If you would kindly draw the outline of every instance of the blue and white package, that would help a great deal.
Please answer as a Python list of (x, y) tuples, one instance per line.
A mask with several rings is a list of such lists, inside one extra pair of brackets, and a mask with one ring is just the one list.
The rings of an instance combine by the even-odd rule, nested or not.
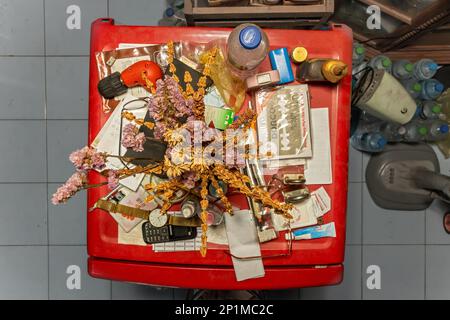
[(294, 76), (287, 48), (281, 48), (279, 49), (273, 50), (269, 52), (269, 56), (272, 68), (273, 69), (278, 71), (280, 76), (280, 80), (279, 84), (283, 84), (295, 81), (294, 80)]
[(285, 235), (286, 239), (289, 240), (292, 236), (292, 240), (299, 240), (314, 239), (328, 237), (336, 237), (335, 223), (333, 222), (327, 224), (299, 229)]

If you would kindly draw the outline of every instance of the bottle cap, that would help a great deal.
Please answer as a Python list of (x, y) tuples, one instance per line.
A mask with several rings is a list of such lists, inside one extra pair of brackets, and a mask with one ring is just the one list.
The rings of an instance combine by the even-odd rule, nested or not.
[(193, 205), (189, 204), (188, 205), (184, 205), (181, 210), (184, 217), (189, 218), (193, 216), (194, 214), (195, 209), (194, 209)]
[(440, 92), (440, 93), (444, 91), (444, 85), (441, 83), (437, 83), (435, 86), (435, 90), (438, 92)]
[(418, 131), (420, 135), (426, 135), (428, 132), (427, 128), (425, 127), (420, 127)]
[(412, 88), (414, 90), (412, 91), (419, 92), (422, 90), (422, 85), (419, 83), (415, 83)]
[(380, 137), (378, 141), (378, 144), (379, 148), (384, 148), (387, 143), (386, 139), (384, 137)]
[(356, 53), (359, 55), (361, 55), (365, 53), (365, 48), (362, 46), (358, 46), (356, 49)]
[(253, 25), (251, 25), (244, 28), (240, 31), (239, 38), (240, 44), (246, 49), (254, 49), (259, 46), (260, 42), (261, 42), (262, 36), (260, 31), (259, 28)]
[(403, 126), (402, 126), (398, 128), (398, 134), (402, 135), (406, 134), (406, 130), (407, 131), (405, 127)]
[(436, 71), (438, 69), (438, 65), (435, 63), (429, 63), (428, 68), (432, 71)]
[(168, 7), (165, 11), (165, 15), (168, 17), (172, 17), (175, 13), (174, 9), (172, 7)]
[(384, 58), (382, 61), (383, 68), (384, 67), (390, 67), (392, 64), (391, 60), (388, 58)]
[(447, 124), (443, 124), (445, 125), (441, 125), (439, 128), (439, 130), (441, 133), (445, 133), (444, 134), (449, 132), (449, 126)]
[(291, 56), (294, 63), (300, 63), (304, 62), (307, 58), (308, 54), (308, 51), (303, 47), (297, 47), (293, 49)]
[(441, 112), (442, 110), (441, 105), (437, 104), (435, 104), (432, 108), (431, 110), (432, 112), (437, 114)]
[(415, 66), (411, 63), (406, 63), (404, 67), (407, 72), (411, 73), (413, 71), (414, 67)]

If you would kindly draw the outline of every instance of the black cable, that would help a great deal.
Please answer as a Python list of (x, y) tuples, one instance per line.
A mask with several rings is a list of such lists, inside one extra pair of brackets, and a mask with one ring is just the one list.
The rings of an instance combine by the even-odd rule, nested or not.
[[(147, 107), (148, 100), (147, 96), (143, 98), (139, 98), (131, 100), (125, 103), (122, 107), (121, 113), (124, 111), (138, 110)], [(119, 138), (118, 154), (120, 162), (128, 169), (130, 169), (127, 163), (123, 161), (121, 157), (122, 137), (123, 122), (123, 118), (121, 115), (120, 119)], [(138, 107), (127, 109), (126, 106), (137, 101), (142, 101), (147, 103), (145, 105)]]

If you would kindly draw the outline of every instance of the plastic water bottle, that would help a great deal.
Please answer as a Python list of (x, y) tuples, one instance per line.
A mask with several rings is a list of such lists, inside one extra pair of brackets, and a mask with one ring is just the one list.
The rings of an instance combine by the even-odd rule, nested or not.
[(426, 140), (430, 142), (434, 142), (444, 140), (448, 137), (449, 133), (449, 126), (447, 122), (441, 120), (431, 121), (429, 128), (429, 131)]
[(420, 82), (422, 87), (421, 89), (420, 98), (423, 100), (434, 100), (440, 96), (443, 93), (444, 89), (444, 85), (440, 82), (438, 80), (432, 79), (427, 79), (429, 80), (424, 80)]
[(179, 9), (185, 8), (184, 7), (184, 0), (169, 0), (167, 1), (169, 5), (170, 6), (174, 8)]
[(227, 40), (227, 60), (233, 72), (240, 78), (244, 79), (256, 73), (259, 66), (267, 56), (269, 49), (269, 40), (265, 32), (255, 24), (245, 23), (239, 25), (233, 29)]
[(420, 117), (421, 119), (428, 120), (435, 120), (440, 119), (445, 121), (446, 117), (442, 112), (442, 104), (440, 104), (434, 101), (425, 101), (421, 110)]
[(390, 73), (391, 73), (392, 69), (392, 63), (391, 59), (386, 56), (382, 55), (380, 55), (373, 57), (369, 62), (369, 66), (370, 66), (375, 69), (383, 69)]
[(402, 83), (406, 89), (413, 99), (419, 98), (421, 94), (422, 89), (422, 85), (416, 80), (414, 79), (410, 79), (408, 80), (402, 81)]
[(406, 131), (404, 135), (404, 141), (407, 142), (415, 143), (424, 141), (427, 139), (428, 129), (426, 125), (423, 121), (415, 120), (416, 121), (412, 121), (405, 125), (405, 127)]
[(392, 75), (398, 79), (401, 80), (406, 80), (412, 78), (413, 76), (414, 65), (409, 61), (407, 60), (398, 60), (393, 63), (392, 68)]
[(414, 64), (414, 69), (413, 73), (414, 77), (418, 80), (424, 80), (433, 78), (436, 73), (438, 68), (438, 64), (434, 61), (430, 59), (421, 59)]
[(381, 125), (380, 130), (384, 136), (387, 142), (400, 142), (404, 140), (404, 136), (406, 133), (406, 128), (402, 125), (397, 124), (389, 122), (385, 122)]
[(374, 153), (383, 151), (387, 142), (385, 138), (381, 133), (377, 132), (369, 132), (357, 131), (351, 138), (351, 145), (356, 149), (367, 152)]
[(365, 49), (363, 45), (359, 43), (355, 42), (353, 44), (353, 49), (352, 64), (353, 66), (357, 66), (361, 64), (364, 60), (365, 56)]
[(163, 17), (164, 15), (163, 19), (158, 20), (158, 25), (161, 26), (183, 26), (187, 25), (183, 10), (181, 9), (176, 11), (175, 12), (174, 7), (168, 7), (164, 12)]

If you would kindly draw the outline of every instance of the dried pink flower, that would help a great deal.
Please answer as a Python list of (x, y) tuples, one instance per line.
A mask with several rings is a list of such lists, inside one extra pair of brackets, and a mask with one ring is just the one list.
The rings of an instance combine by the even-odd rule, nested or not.
[(108, 175), (108, 188), (111, 190), (115, 189), (119, 184), (119, 175), (117, 171), (113, 170), (109, 170)]
[(123, 129), (122, 141), (122, 145), (127, 148), (131, 148), (135, 151), (137, 152), (141, 152), (145, 149), (144, 148), (143, 146), (146, 139), (145, 135), (143, 132), (139, 132), (139, 128), (133, 124), (129, 122)]
[(97, 152), (95, 148), (86, 146), (81, 149), (75, 151), (70, 154), (69, 159), (73, 163), (77, 170), (84, 171), (92, 169), (97, 170), (102, 170), (106, 165), (106, 157), (107, 157), (105, 153)]
[(83, 172), (75, 172), (66, 182), (66, 183), (59, 187), (52, 197), (52, 203), (55, 205), (62, 203), (65, 203), (69, 199), (82, 188), (86, 180), (86, 174)]

